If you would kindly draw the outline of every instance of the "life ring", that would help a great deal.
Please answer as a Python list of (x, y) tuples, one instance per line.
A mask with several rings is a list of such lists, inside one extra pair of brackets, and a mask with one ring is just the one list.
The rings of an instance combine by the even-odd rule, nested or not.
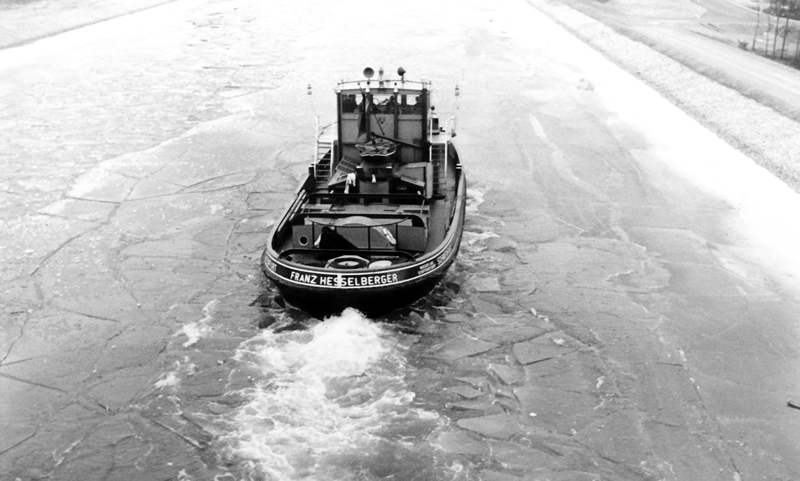
[(344, 255), (328, 260), (325, 266), (327, 268), (350, 269), (366, 268), (369, 264), (368, 260), (356, 255)]

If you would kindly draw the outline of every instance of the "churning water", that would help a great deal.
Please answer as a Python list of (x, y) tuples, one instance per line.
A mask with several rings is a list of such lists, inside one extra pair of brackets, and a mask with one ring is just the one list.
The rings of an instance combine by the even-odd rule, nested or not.
[(341, 315), (319, 323), (308, 330), (277, 333), (268, 330), (241, 345), (236, 355), (239, 361), (255, 367), (260, 378), (253, 387), (244, 391), (247, 401), (231, 415), (232, 430), (221, 439), (234, 458), (241, 460), (254, 479), (293, 480), (453, 479), (445, 474), (454, 467), (443, 466), (432, 451), (429, 440), (443, 421), (438, 414), (414, 406), (414, 393), (409, 390), (406, 379), (407, 364), (402, 343), (396, 333), (364, 317), (355, 310), (348, 309)]

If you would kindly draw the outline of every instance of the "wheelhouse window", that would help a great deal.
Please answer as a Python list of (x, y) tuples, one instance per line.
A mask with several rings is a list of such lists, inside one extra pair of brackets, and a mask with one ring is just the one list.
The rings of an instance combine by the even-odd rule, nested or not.
[(357, 115), (361, 113), (365, 99), (371, 106), (371, 112), (376, 114), (403, 115), (422, 115), (425, 108), (424, 98), (422, 92), (404, 91), (397, 93), (368, 93), (341, 92), (341, 113), (347, 115)]
[(358, 113), (358, 109), (359, 103), (355, 94), (341, 93), (341, 108), (343, 114), (353, 114)]
[(415, 95), (401, 94), (399, 101), (399, 113), (406, 115), (420, 115), (423, 113), (424, 103), (421, 95)]
[(396, 111), (397, 103), (395, 95), (374, 95), (372, 99), (374, 105), (376, 109), (377, 113), (390, 114), (394, 114)]

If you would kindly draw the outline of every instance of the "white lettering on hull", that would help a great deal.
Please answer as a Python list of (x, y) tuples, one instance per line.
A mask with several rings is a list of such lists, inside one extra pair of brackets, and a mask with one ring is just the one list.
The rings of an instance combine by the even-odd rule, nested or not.
[(325, 286), (341, 288), (378, 286), (392, 284), (398, 282), (398, 277), (397, 273), (377, 275), (344, 276), (340, 274), (335, 276), (331, 275), (321, 275), (309, 273), (303, 273), (291, 270), (289, 279), (297, 283), (315, 286)]

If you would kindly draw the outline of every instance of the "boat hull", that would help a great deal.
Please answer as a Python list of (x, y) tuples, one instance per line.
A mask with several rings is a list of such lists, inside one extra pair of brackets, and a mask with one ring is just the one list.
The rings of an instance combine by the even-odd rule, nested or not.
[[(375, 287), (361, 286), (346, 286), (348, 279), (352, 285), (359, 282), (370, 283), (369, 279), (394, 278), (395, 274), (382, 274), (378, 273), (360, 276), (354, 275), (343, 278), (344, 287), (326, 287), (294, 282), (282, 276), (278, 276), (265, 269), (268, 275), (275, 283), (284, 299), (291, 304), (317, 317), (323, 318), (340, 313), (348, 307), (354, 308), (371, 317), (375, 317), (410, 304), (423, 297), (434, 288), (444, 275), (449, 265), (444, 265), (441, 269), (414, 277), (402, 283), (392, 282)], [(319, 278), (320, 274), (310, 274), (306, 273), (293, 276), (304, 275), (304, 279)]]
[(313, 315), (321, 318), (340, 313), (347, 307), (352, 307), (370, 316), (378, 316), (410, 304), (427, 294), (442, 278), (457, 256), (462, 235), (466, 201), (466, 181), (462, 173), (455, 197), (455, 207), (445, 239), (434, 251), (412, 262), (407, 262), (387, 268), (375, 269), (341, 269), (333, 270), (310, 267), (281, 259), (278, 253), (268, 247), (262, 255), (262, 268), (267, 277), (273, 281), (287, 302)]

